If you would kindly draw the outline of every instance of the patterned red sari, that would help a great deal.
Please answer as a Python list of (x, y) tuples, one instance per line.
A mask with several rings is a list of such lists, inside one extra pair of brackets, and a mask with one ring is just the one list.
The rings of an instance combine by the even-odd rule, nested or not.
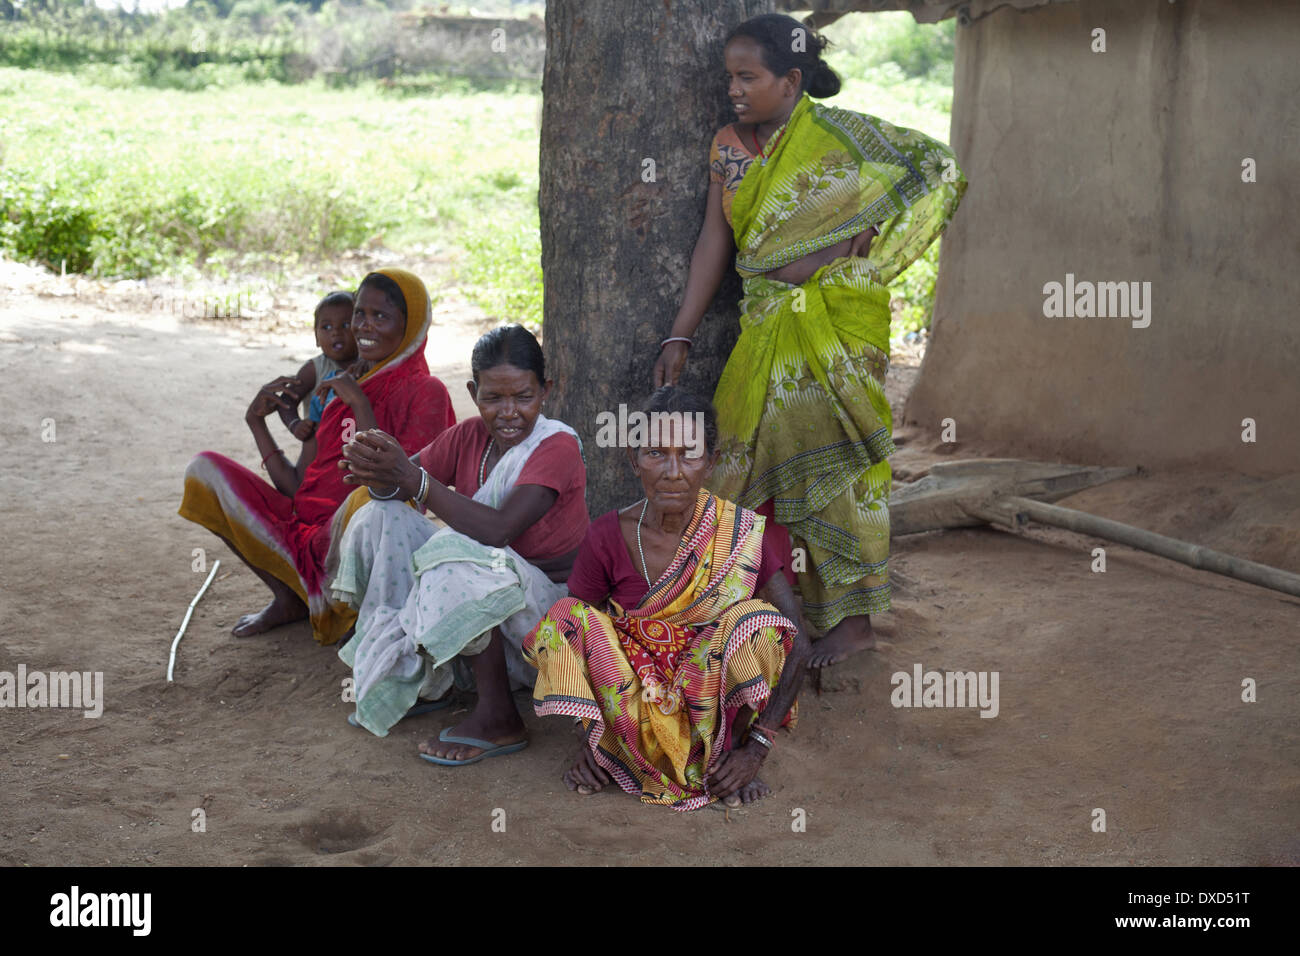
[(732, 722), (746, 704), (757, 714), (767, 705), (792, 646), (796, 627), (772, 606), (753, 597), (759, 567), (764, 518), (702, 491), (676, 556), (637, 608), (625, 611), (615, 603), (602, 610), (570, 596), (558, 601), (524, 641), (524, 654), (539, 670), (533, 701), (538, 715), (558, 714), (582, 718), (593, 757), (627, 792), (638, 794), (644, 802), (693, 811), (714, 801), (706, 780), (730, 744)]

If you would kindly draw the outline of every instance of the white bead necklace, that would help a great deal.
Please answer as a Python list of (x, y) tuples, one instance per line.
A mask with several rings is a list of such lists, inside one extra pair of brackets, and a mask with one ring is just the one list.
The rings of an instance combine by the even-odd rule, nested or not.
[(648, 506), (648, 497), (644, 505), (636, 527), (636, 539), (643, 573), (648, 585), (652, 584), (649, 574), (642, 544), (641, 532), (641, 528)]
[(489, 455), (494, 445), (494, 439), (490, 439), (489, 444), (486, 446), (485, 451), (481, 460), (479, 472), (479, 487), (481, 488), (485, 481), (486, 466)]

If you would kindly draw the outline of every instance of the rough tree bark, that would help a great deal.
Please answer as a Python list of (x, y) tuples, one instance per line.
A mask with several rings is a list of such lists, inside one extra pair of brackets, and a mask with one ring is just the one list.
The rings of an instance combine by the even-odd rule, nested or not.
[[(702, 223), (708, 186), (707, 153), (713, 132), (735, 118), (727, 103), (722, 61), (723, 38), (736, 23), (771, 9), (771, 0), (664, 0), (655, 3), (618, 0), (548, 0), (540, 157), (540, 215), (544, 285), (544, 338), (549, 367), (557, 384), (546, 413), (570, 424), (582, 436), (588, 467), (588, 502), (593, 517), (641, 497), (622, 449), (596, 447), (597, 415), (625, 403), (635, 408), (652, 390), (652, 369), (684, 289), (692, 249)], [(710, 397), (738, 332), (739, 283), (732, 272), (702, 323), (681, 384)]]

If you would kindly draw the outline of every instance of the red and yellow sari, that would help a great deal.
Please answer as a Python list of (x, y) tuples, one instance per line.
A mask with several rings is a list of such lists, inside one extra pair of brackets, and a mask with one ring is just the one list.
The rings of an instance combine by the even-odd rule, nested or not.
[(593, 757), (626, 792), (638, 794), (644, 802), (691, 811), (715, 801), (706, 783), (722, 754), (731, 747), (731, 728), (738, 710), (747, 705), (757, 714), (766, 706), (793, 645), (795, 626), (772, 606), (754, 597), (764, 523), (762, 517), (702, 491), (675, 558), (638, 607), (626, 611), (614, 603), (602, 610), (570, 596), (557, 602), (523, 642), (524, 655), (539, 671), (534, 691), (535, 711), (542, 716), (556, 714), (582, 718)]
[[(294, 496), (287, 497), (254, 471), (214, 451), (199, 453), (187, 467), (183, 500), (178, 514), (229, 540), (245, 560), (289, 585), (308, 606), (314, 637), (322, 644), (334, 644), (352, 624), (356, 612), (330, 602), (324, 565), (331, 540), (331, 519), (354, 487), (344, 483), (339, 467), (345, 437), (356, 429), (351, 410), (341, 399), (329, 402), (316, 432), (317, 452)], [(378, 270), (398, 284), (406, 300), (407, 322), (403, 340), (394, 353), (358, 380), (374, 411), (377, 427), (394, 437), (409, 454), (419, 450), (456, 421), (445, 385), (430, 373), (424, 355), (431, 314), (429, 299), (422, 280), (403, 269)]]

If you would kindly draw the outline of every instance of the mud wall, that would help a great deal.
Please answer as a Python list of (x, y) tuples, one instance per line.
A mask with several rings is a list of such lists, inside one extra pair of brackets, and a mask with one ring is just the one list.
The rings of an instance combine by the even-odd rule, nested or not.
[[(1175, 3), (1085, 0), (1023, 11), (1003, 9), (958, 30), (952, 143), (971, 185), (943, 244), (932, 341), (903, 420), (937, 434), (944, 418), (955, 420), (958, 442), (971, 438), (998, 453), (1103, 464), (1184, 465), (1208, 462), (1261, 477), (1300, 469), (1300, 141), (1300, 5), (1259, 0), (1179, 0)], [(1128, 291), (1149, 291), (1146, 317), (1047, 317), (1045, 285), (1057, 281), (1068, 293), (1074, 281), (1072, 303), (1089, 311), (1080, 283), (1137, 282)], [(1241, 440), (1246, 417), (1256, 421), (1256, 442)], [(1096, 28), (1105, 29), (1106, 52), (1093, 52)], [(1243, 182), (1243, 162), (1253, 159), (1255, 182)], [(1108, 305), (1122, 307), (1111, 286)]]

